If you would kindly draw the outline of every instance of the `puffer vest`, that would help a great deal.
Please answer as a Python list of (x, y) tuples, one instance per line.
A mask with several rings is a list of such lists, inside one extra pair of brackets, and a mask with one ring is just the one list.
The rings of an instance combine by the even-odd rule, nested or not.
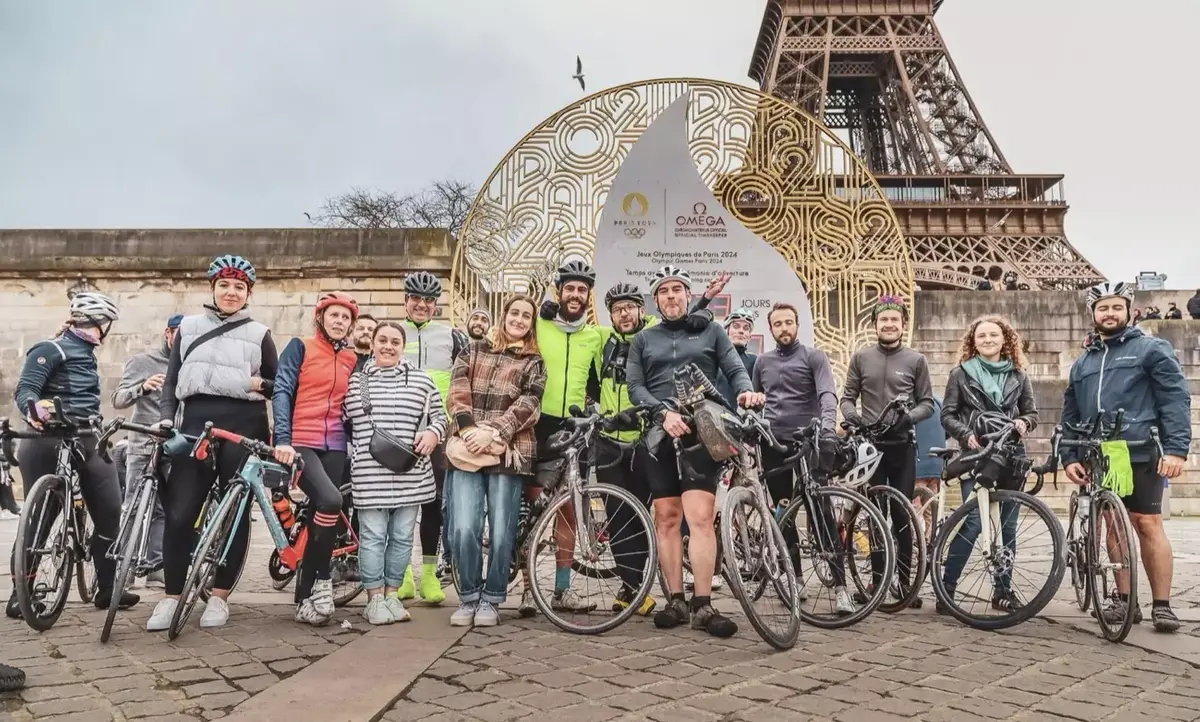
[(262, 323), (252, 321), (207, 341), (189, 354), (190, 348), (199, 337), (216, 327), (248, 317), (249, 311), (245, 309), (223, 320), (210, 310), (202, 314), (184, 317), (180, 327), (178, 340), (181, 356), (187, 356), (180, 367), (176, 388), (176, 396), (180, 401), (196, 395), (209, 395), (248, 400), (263, 401), (267, 398), (261, 393), (250, 390), (250, 377), (260, 374), (262, 359), (262, 342), (269, 329)]
[(441, 396), (444, 409), (446, 405), (454, 359), (454, 340), (452, 328), (448, 325), (435, 322), (427, 322), (419, 327), (406, 319), (403, 323), (406, 335), (405, 358), (410, 364), (426, 372), (433, 381)]

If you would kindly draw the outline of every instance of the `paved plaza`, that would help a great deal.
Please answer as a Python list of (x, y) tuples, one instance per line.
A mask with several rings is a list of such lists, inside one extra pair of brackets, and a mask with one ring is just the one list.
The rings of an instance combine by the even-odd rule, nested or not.
[[(290, 593), (272, 591), (264, 568), (269, 549), (259, 528), (228, 627), (205, 632), (193, 625), (173, 643), (141, 630), (158, 593), (151, 593), (137, 609), (120, 616), (109, 645), (97, 642), (102, 613), (73, 600), (54, 629), (39, 635), (19, 621), (0, 619), (0, 660), (26, 669), (28, 689), (0, 696), (0, 720), (360, 720), (501, 721), (554, 715), (569, 720), (689, 720), (849, 720), (1196, 720), (1200, 712), (1200, 522), (1177, 519), (1167, 523), (1176, 552), (1176, 606), (1186, 623), (1181, 635), (1155, 635), (1145, 623), (1121, 646), (1101, 641), (1093, 621), (1077, 612), (1065, 588), (1043, 617), (1002, 633), (977, 632), (934, 614), (928, 602), (923, 610), (892, 616), (878, 613), (852, 629), (828, 632), (805, 627), (794, 650), (772, 652), (744, 621), (738, 637), (719, 641), (693, 630), (661, 632), (639, 617), (610, 634), (588, 637), (567, 635), (541, 620), (521, 621), (509, 608), (500, 627), (468, 631), (448, 627), (449, 610), (414, 606), (412, 623), (372, 629), (359, 615), (361, 599), (322, 629), (292, 623)], [(11, 545), (16, 522), (0, 522), (0, 545)], [(4, 578), (0, 591), (7, 598), (10, 582)]]

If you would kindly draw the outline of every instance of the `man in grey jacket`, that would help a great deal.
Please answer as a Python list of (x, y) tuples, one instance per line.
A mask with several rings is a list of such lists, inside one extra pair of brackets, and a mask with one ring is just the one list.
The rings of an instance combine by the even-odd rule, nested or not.
[[(916, 451), (914, 426), (933, 414), (933, 394), (927, 361), (923, 355), (903, 344), (903, 337), (909, 318), (908, 308), (903, 299), (895, 296), (882, 296), (871, 313), (877, 332), (877, 344), (857, 350), (850, 360), (840, 405), (843, 417), (852, 423), (873, 424), (887, 405), (901, 395), (906, 395), (914, 405), (909, 412), (898, 414), (890, 428), (873, 441), (883, 456), (870, 485), (886, 484), (901, 491), (908, 500), (913, 498), (915, 485)], [(907, 518), (903, 509), (893, 507), (891, 515), (897, 547), (897, 575), (903, 588), (909, 581), (914, 530), (901, 521)], [(877, 584), (882, 576), (883, 555), (872, 553), (873, 582)], [(868, 597), (860, 592), (855, 595), (856, 602), (864, 603)], [(919, 607), (919, 597), (912, 606)]]
[[(171, 350), (175, 341), (183, 315), (177, 314), (170, 317), (162, 334), (162, 342), (158, 349), (134, 355), (126, 362), (121, 380), (112, 395), (112, 405), (117, 409), (135, 408), (130, 422), (150, 426), (161, 420), (160, 410), (161, 390), (164, 382)], [(136, 481), (149, 462), (155, 441), (149, 437), (132, 433), (129, 438), (124, 471), (126, 482), (126, 503), (132, 503), (131, 494), (136, 491)], [(162, 585), (165, 581), (160, 568), (162, 561), (162, 544), (165, 518), (160, 499), (155, 498), (147, 548), (147, 561), (154, 570), (145, 577), (147, 585)]]

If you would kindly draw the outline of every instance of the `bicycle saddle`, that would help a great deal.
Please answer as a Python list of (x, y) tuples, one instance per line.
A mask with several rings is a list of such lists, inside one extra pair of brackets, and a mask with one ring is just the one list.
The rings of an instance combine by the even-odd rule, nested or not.
[(929, 448), (929, 457), (934, 458), (949, 459), (960, 451), (956, 448), (934, 447)]

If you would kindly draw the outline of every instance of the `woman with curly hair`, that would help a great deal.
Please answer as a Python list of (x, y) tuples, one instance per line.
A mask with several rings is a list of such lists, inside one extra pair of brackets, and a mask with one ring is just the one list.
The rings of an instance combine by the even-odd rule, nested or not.
[[(983, 444), (975, 432), (976, 421), (981, 414), (988, 412), (1001, 414), (1014, 421), (1017, 432), (1022, 438), (1036, 426), (1038, 416), (1030, 380), (1024, 370), (1026, 365), (1020, 335), (1006, 319), (989, 315), (977, 319), (970, 324), (960, 347), (959, 365), (950, 372), (943, 401), (941, 420), (947, 435), (956, 439), (962, 449), (979, 449)], [(952, 594), (980, 530), (978, 510), (974, 510), (964, 521), (949, 548), (944, 573), (946, 590)], [(1023, 603), (1011, 587), (1011, 574), (1000, 574), (994, 581), (992, 604), (994, 609), (1005, 611), (1018, 609)], [(1014, 553), (1018, 519), (1018, 505), (1010, 502), (1001, 504), (1001, 531), (1004, 544)], [(965, 501), (973, 490), (974, 481), (962, 481), (962, 497)], [(945, 613), (945, 606), (939, 601), (937, 611)], [(1022, 443), (1018, 453), (1025, 453)]]

